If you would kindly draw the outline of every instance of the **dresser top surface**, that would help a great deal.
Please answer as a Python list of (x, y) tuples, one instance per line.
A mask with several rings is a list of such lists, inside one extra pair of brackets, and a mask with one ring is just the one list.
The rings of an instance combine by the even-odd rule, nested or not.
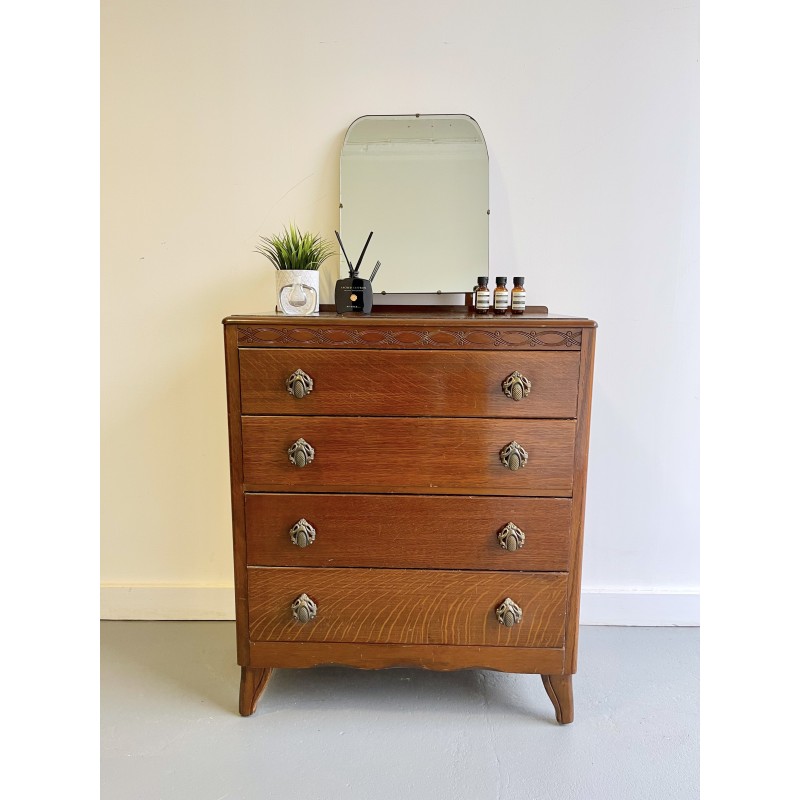
[(262, 325), (280, 323), (296, 325), (351, 325), (355, 322), (368, 326), (379, 326), (388, 323), (395, 325), (423, 325), (453, 323), (470, 326), (496, 326), (512, 328), (519, 325), (549, 327), (567, 324), (571, 327), (596, 327), (597, 323), (585, 317), (577, 317), (554, 313), (526, 312), (520, 315), (497, 316), (490, 314), (479, 314), (463, 310), (447, 310), (437, 309), (430, 312), (373, 311), (371, 315), (357, 313), (339, 314), (335, 312), (322, 311), (316, 316), (295, 316), (280, 314), (253, 314), (231, 315), (223, 319), (223, 325)]

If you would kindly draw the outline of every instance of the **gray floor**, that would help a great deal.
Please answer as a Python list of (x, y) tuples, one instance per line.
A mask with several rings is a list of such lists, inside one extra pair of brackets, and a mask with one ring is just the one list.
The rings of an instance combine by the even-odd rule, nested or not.
[(237, 716), (238, 680), (233, 622), (103, 622), (102, 627), (102, 800), (249, 800), (428, 799), (625, 800), (698, 798), (698, 629), (582, 627), (579, 672), (575, 679), (576, 721), (559, 727), (539, 677), (476, 671), (441, 673), (412, 670), (361, 671), (339, 668), (275, 671), (254, 717)]

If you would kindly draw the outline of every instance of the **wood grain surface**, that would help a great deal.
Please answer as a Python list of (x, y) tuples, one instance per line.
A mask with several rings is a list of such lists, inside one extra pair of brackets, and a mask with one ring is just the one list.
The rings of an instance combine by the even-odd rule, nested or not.
[[(250, 566), (377, 567), (544, 571), (565, 571), (568, 565), (571, 500), (557, 498), (320, 494), (281, 494), (246, 494), (245, 512), (248, 535), (247, 560)], [(500, 547), (497, 534), (507, 522), (513, 522), (525, 533), (523, 548), (511, 552)], [(302, 549), (291, 542), (289, 531), (300, 519), (306, 519), (316, 530), (315, 542)]]
[(271, 674), (272, 668), (250, 668), (242, 666), (241, 669), (239, 703), (239, 713), (243, 716), (249, 716), (253, 714), (257, 705), (259, 699), (265, 689)]
[[(429, 311), (297, 318), (266, 314), (225, 318), (225, 337), (237, 617), (237, 650), (242, 671), (240, 711), (251, 714), (272, 668), (341, 664), (364, 668), (414, 666), (440, 670), (479, 668), (540, 674), (561, 723), (573, 718), (571, 675), (576, 669), (591, 389), (596, 324), (591, 320), (536, 313), (498, 318), (433, 308)], [(499, 383), (516, 369), (533, 381), (531, 395), (518, 403), (503, 396)], [(502, 467), (498, 452), (514, 439), (529, 452), (528, 465), (515, 473)], [(505, 522), (514, 522), (527, 533), (524, 547), (514, 553), (501, 549), (495, 536)], [(314, 392), (300, 400), (287, 393), (285, 379), (299, 367), (315, 380)], [(289, 464), (287, 448), (301, 436), (315, 448), (315, 459), (303, 470)], [(318, 531), (313, 545), (303, 549), (290, 544), (289, 528), (304, 516)], [(508, 596), (524, 609), (521, 623), (508, 629), (497, 622), (495, 608)], [(317, 617), (304, 625), (293, 620), (290, 604), (303, 592), (317, 603)]]
[(574, 708), (572, 682), (572, 675), (550, 674), (542, 674), (541, 677), (545, 688), (550, 699), (553, 704), (558, 724), (568, 724), (574, 721)]
[(595, 327), (596, 323), (588, 319), (564, 317), (560, 315), (486, 316), (465, 312), (439, 311), (433, 308), (427, 313), (364, 315), (343, 315), (324, 313), (309, 317), (289, 317), (282, 315), (243, 315), (227, 317), (222, 323), (236, 330), (239, 344), (245, 347), (341, 349), (410, 350), (488, 350), (499, 352), (506, 350), (580, 350), (583, 329)]
[(487, 669), (518, 673), (560, 673), (563, 667), (564, 651), (558, 648), (501, 647), (485, 646), (423, 645), (365, 643), (275, 642), (251, 642), (251, 658), (254, 665), (282, 668), (305, 668), (326, 665), (341, 665), (364, 669), (378, 669), (394, 667), (416, 667), (439, 671), (466, 669)]
[(246, 556), (246, 536), (243, 487), (241, 417), (238, 351), (236, 340), (236, 329), (228, 325), (224, 330), (229, 447), (230, 483), (232, 520), (237, 646), (237, 660), (240, 665), (246, 666), (249, 661), (248, 614)]
[[(242, 348), (239, 353), (242, 408), (244, 414), (345, 415), (540, 418), (572, 418), (576, 416), (580, 352), (426, 352), (382, 351), (366, 353), (352, 349), (334, 352), (315, 350)], [(502, 382), (516, 370), (532, 381), (529, 396), (516, 402), (502, 392)], [(314, 379), (313, 391), (299, 400), (287, 391), (286, 379), (299, 368)]]
[[(251, 640), (278, 641), (365, 642), (419, 644), (477, 645), (524, 647), (562, 647), (564, 639), (567, 576), (562, 573), (519, 573), (386, 569), (353, 569), (250, 567), (248, 571)], [(494, 610), (509, 596), (523, 609), (522, 621), (508, 628), (498, 622)], [(292, 602), (304, 592), (317, 604), (316, 618), (304, 624), (294, 621), (291, 610)]]
[(540, 311), (546, 307), (528, 306), (523, 315), (510, 315), (478, 314), (463, 307), (429, 305), (414, 307), (415, 311), (410, 311), (405, 306), (369, 315), (358, 313), (339, 314), (334, 311), (324, 311), (314, 316), (289, 316), (282, 314), (236, 314), (225, 317), (221, 322), (225, 325), (253, 325), (266, 324), (289, 325), (299, 328), (307, 329), (330, 326), (345, 328), (355, 326), (364, 329), (384, 327), (387, 323), (400, 328), (431, 327), (440, 324), (451, 326), (462, 324), (469, 327), (497, 327), (502, 330), (519, 326), (551, 328), (567, 325), (583, 328), (595, 328), (597, 323), (587, 318)]
[(577, 421), (574, 464), (575, 493), (571, 532), (570, 575), (568, 587), (568, 615), (565, 662), (565, 671), (571, 674), (577, 672), (577, 650), (578, 644), (584, 526), (592, 394), (595, 339), (595, 329), (586, 331), (585, 349), (581, 352), (581, 369), (579, 391), (579, 416)]
[[(325, 491), (453, 494), (457, 493), (569, 497), (572, 490), (575, 421), (571, 420), (508, 420), (405, 418), (364, 418), (259, 416), (242, 418), (244, 480), (247, 491)], [(499, 451), (514, 439), (528, 451), (528, 466), (513, 472), (501, 465)], [(291, 465), (286, 450), (301, 437), (315, 448), (315, 459), (303, 469)]]

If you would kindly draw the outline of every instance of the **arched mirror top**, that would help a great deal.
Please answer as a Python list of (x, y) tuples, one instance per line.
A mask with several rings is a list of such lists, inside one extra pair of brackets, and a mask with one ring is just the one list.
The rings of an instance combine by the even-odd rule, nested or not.
[[(345, 136), (340, 159), (340, 230), (349, 255), (359, 251), (371, 230), (374, 234), (361, 275), (369, 276), (377, 259), (382, 266), (374, 282), (374, 292), (401, 293), (470, 292), (477, 275), (488, 275), (489, 193), (488, 152), (482, 132), (475, 119), (465, 114), (361, 116), (350, 125)], [(349, 274), (344, 258), (340, 256), (340, 276)]]

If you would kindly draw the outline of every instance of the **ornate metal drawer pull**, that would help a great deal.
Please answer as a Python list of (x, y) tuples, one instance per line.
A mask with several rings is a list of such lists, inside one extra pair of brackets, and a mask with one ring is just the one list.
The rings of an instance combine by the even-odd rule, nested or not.
[(521, 608), (510, 598), (506, 598), (496, 609), (496, 616), (501, 625), (511, 627), (521, 622), (523, 613)]
[(511, 552), (514, 552), (522, 547), (525, 541), (525, 533), (512, 522), (509, 522), (498, 532), (497, 537), (501, 547)]
[(315, 541), (316, 533), (315, 529), (305, 518), (301, 518), (290, 530), (290, 536), (292, 544), (302, 548), (309, 546)]
[(305, 467), (313, 461), (315, 454), (314, 448), (302, 438), (301, 438), (288, 448), (288, 456), (291, 464), (300, 468)]
[(500, 451), (500, 458), (502, 465), (512, 471), (516, 471), (526, 466), (528, 459), (528, 454), (524, 448), (515, 441), (513, 441)]
[(288, 393), (299, 399), (303, 398), (313, 390), (314, 383), (312, 378), (302, 370), (298, 368), (290, 377), (286, 379), (286, 385)]
[(293, 602), (291, 608), (294, 619), (299, 622), (304, 624), (314, 619), (317, 614), (317, 606), (311, 598), (307, 594), (303, 593)]
[(519, 371), (515, 371), (505, 379), (502, 384), (502, 389), (505, 395), (515, 401), (519, 401), (530, 394), (531, 386), (531, 381), (519, 372)]

